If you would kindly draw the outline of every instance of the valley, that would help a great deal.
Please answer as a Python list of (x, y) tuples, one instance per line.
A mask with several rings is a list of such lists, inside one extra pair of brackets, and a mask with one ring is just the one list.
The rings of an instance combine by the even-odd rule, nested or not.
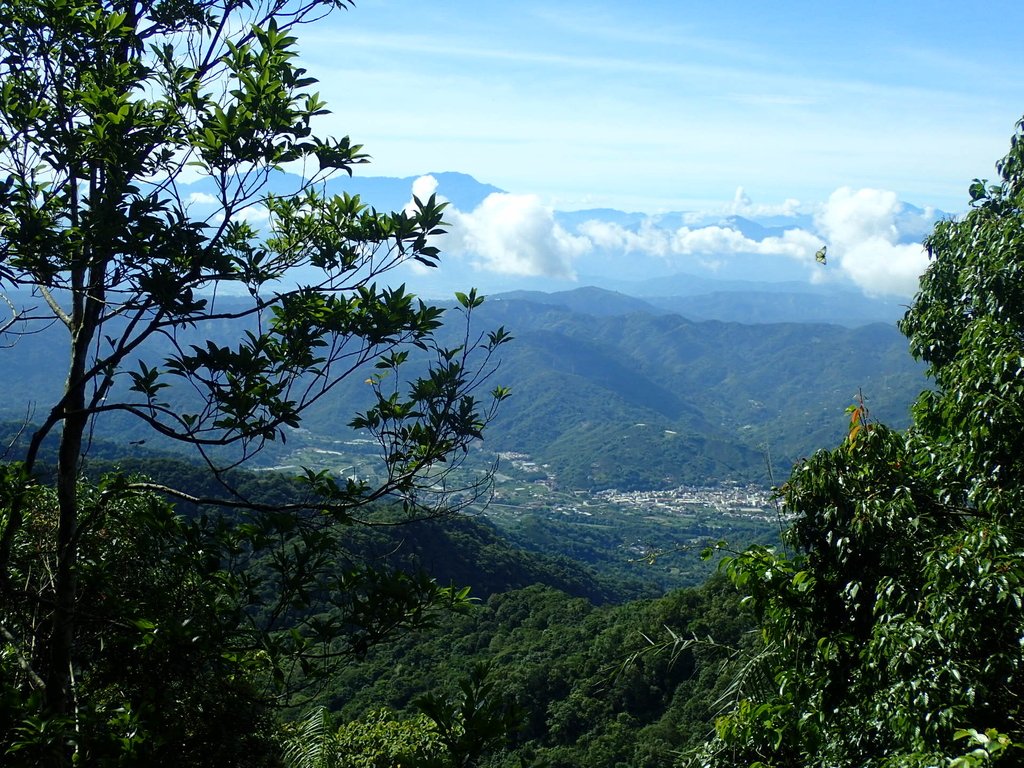
[[(654, 489), (611, 488), (583, 489), (562, 483), (550, 464), (536, 462), (530, 454), (514, 451), (489, 451), (476, 449), (458, 473), (448, 479), (449, 485), (470, 487), (490, 474), (488, 492), (477, 499), (456, 491), (446, 496), (445, 501), (470, 517), (484, 520), (522, 548), (548, 556), (565, 557), (587, 564), (613, 581), (616, 577), (647, 585), (643, 591), (653, 594), (684, 586), (696, 586), (714, 571), (713, 563), (703, 562), (698, 555), (705, 547), (718, 543), (731, 550), (756, 542), (776, 541), (787, 517), (774, 503), (767, 478), (761, 483), (727, 481), (706, 485), (683, 485)], [(337, 479), (356, 478), (375, 483), (382, 479), (375, 474), (377, 446), (369, 438), (329, 439), (298, 429), (289, 439), (292, 451), (255, 471), (293, 473), (302, 468), (328, 471)]]
[[(543, 556), (566, 557), (634, 585), (630, 594), (653, 594), (699, 583), (715, 569), (697, 556), (711, 542), (737, 550), (750, 543), (775, 541), (786, 521), (770, 500), (769, 489), (787, 476), (794, 462), (823, 446), (838, 444), (848, 428), (848, 408), (863, 396), (873, 419), (898, 427), (907, 424), (910, 404), (926, 384), (922, 369), (906, 352), (906, 341), (893, 326), (879, 323), (852, 328), (825, 323), (750, 323), (692, 320), (622, 294), (594, 287), (565, 292), (500, 295), (487, 299), (472, 318), (477, 332), (502, 326), (514, 335), (491, 379), (512, 391), (479, 443), (440, 467), (447, 481), (421, 500), (442, 501), (494, 526), (515, 545)], [(294, 475), (304, 468), (327, 471), (337, 482), (352, 478), (382, 482), (381, 446), (368, 432), (352, 430), (347, 421), (369, 406), (368, 372), (357, 371), (306, 412), (301, 427), (289, 428), (244, 465), (252, 472)], [(4, 352), (8, 365), (0, 369), (0, 387), (52, 400), (60, 384), (59, 362), (46, 352), (58, 342), (59, 327), (21, 338)], [(136, 421), (113, 414), (97, 416), (92, 453), (113, 458), (129, 444), (132, 454), (161, 456), (179, 448)], [(25, 405), (12, 399), (0, 406), (13, 436), (25, 414)], [(238, 323), (222, 321), (213, 330), (218, 341), (245, 333)], [(203, 344), (204, 339), (187, 328), (181, 331), (178, 344)], [(156, 346), (139, 358), (158, 362), (165, 350)], [(189, 397), (172, 386), (166, 389), (167, 397)], [(232, 300), (221, 297), (217, 306), (230, 311)], [(113, 392), (131, 396), (124, 385), (116, 384)]]
[[(845, 4), (731, 9), (729, 4), (413, 3), (388, 0), (0, 0), (0, 730), (2, 766), (254, 768), (984, 768), (1020, 765), (1024, 742), (1024, 121), (1014, 111), (1020, 18), (997, 3), (950, 10), (889, 3), (883, 14)], [(1013, 118), (1013, 135), (993, 177), (989, 162)]]

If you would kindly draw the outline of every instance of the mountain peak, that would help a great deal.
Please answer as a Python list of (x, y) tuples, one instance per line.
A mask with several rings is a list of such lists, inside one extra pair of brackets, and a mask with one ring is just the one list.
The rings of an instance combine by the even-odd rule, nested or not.
[(640, 299), (615, 291), (593, 286), (585, 286), (576, 289), (551, 293), (522, 290), (493, 295), (489, 298), (496, 301), (513, 300), (565, 308), (577, 313), (601, 317), (618, 316), (639, 313), (651, 315), (665, 314), (665, 310), (660, 309)]

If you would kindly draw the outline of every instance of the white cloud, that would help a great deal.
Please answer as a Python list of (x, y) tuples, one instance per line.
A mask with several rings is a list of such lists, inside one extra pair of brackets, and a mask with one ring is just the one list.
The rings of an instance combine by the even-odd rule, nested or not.
[[(408, 214), (413, 214), (416, 210), (416, 205), (415, 200), (426, 201), (437, 192), (438, 187), (438, 183), (435, 177), (431, 175), (425, 175), (414, 180), (410, 197), (404, 208), (404, 212)], [(437, 195), (440, 201), (447, 201), (443, 196)]]
[(188, 195), (187, 202), (188, 204), (207, 205), (218, 205), (219, 203), (218, 199), (213, 195), (205, 192), (192, 192)]
[(429, 197), (437, 192), (438, 184), (436, 178), (431, 175), (418, 177), (413, 183), (412, 188), (413, 197), (425, 202)]
[(269, 221), (270, 216), (269, 211), (265, 206), (257, 204), (248, 206), (237, 212), (234, 217), (237, 220), (244, 220), (250, 224), (261, 225)]
[(769, 237), (759, 242), (759, 249), (755, 252), (767, 255), (782, 255), (800, 261), (810, 263), (814, 262), (814, 256), (824, 243), (817, 235), (802, 229), (795, 229), (784, 231), (781, 237)]
[(739, 186), (736, 190), (732, 206), (733, 210), (737, 211), (748, 208), (752, 205), (752, 200), (746, 193), (743, 187)]
[[(438, 247), (479, 270), (511, 275), (575, 279), (577, 259), (594, 250), (623, 254), (641, 254), (667, 260), (687, 258), (709, 270), (724, 268), (735, 254), (780, 257), (809, 265), (811, 281), (827, 280), (837, 272), (849, 278), (866, 293), (876, 295), (910, 295), (916, 290), (918, 277), (928, 264), (923, 248), (906, 241), (926, 233), (934, 218), (934, 211), (905, 208), (893, 191), (843, 188), (837, 189), (816, 213), (814, 230), (795, 228), (757, 240), (726, 223), (701, 227), (691, 222), (675, 229), (652, 217), (634, 228), (603, 220), (588, 220), (571, 233), (556, 222), (553, 209), (534, 195), (493, 193), (470, 213), (450, 207), (446, 212), (448, 234), (437, 239)], [(731, 203), (718, 209), (752, 217), (797, 215), (800, 203), (792, 198), (778, 205), (757, 205), (740, 186)], [(412, 195), (422, 200), (438, 192), (438, 182), (433, 176), (422, 176), (412, 184)], [(827, 242), (830, 270), (822, 270), (815, 262), (815, 253)]]
[(744, 187), (738, 186), (732, 203), (727, 210), (732, 214), (747, 217), (778, 216), (794, 217), (799, 213), (800, 201), (794, 198), (788, 198), (780, 204), (755, 204), (745, 191)]
[[(783, 234), (757, 240), (726, 224), (698, 226), (699, 221), (715, 214), (709, 213), (684, 219), (687, 224), (674, 230), (662, 229), (646, 223), (637, 232), (611, 223), (592, 221), (580, 226), (579, 233), (589, 238), (595, 247), (627, 253), (634, 251), (665, 257), (674, 255), (697, 257), (700, 264), (709, 269), (722, 268), (730, 255), (743, 254), (786, 257), (815, 267), (810, 277), (813, 282), (828, 279), (828, 274), (815, 266), (815, 254), (824, 244), (828, 243), (830, 263), (868, 294), (910, 296), (916, 291), (919, 277), (927, 266), (927, 257), (923, 248), (915, 242), (929, 232), (935, 217), (934, 209), (917, 210), (903, 206), (895, 192), (873, 189), (854, 189), (843, 187), (835, 191), (815, 215), (815, 232), (798, 228), (786, 230)], [(753, 218), (771, 215), (796, 215), (800, 204), (794, 199), (772, 206), (755, 205), (740, 186), (727, 210)]]
[(898, 236), (894, 218), (901, 207), (896, 192), (874, 189), (864, 189), (854, 190), (848, 187), (842, 187), (834, 191), (816, 217), (816, 222), (828, 235), (833, 244), (838, 248), (848, 244), (877, 238), (894, 242)]
[(887, 295), (910, 296), (917, 291), (920, 275), (926, 270), (928, 262), (927, 255), (922, 246), (914, 244), (894, 244), (876, 239), (871, 239), (855, 246), (841, 254), (841, 267), (868, 295)]
[[(416, 212), (416, 199), (424, 202), (437, 193), (439, 183), (433, 175), (424, 175), (415, 179), (412, 185), (411, 195), (403, 210), (406, 214), (411, 215)], [(415, 273), (423, 275), (431, 272), (432, 268), (414, 260), (409, 260), (406, 265)], [(444, 249), (447, 236), (430, 236), (428, 239), (431, 245)], [(438, 202), (446, 202), (447, 198), (442, 195), (437, 195)]]
[(450, 225), (444, 246), (449, 250), (470, 258), (476, 268), (505, 274), (575, 279), (574, 260), (591, 248), (592, 242), (587, 238), (571, 234), (555, 222), (553, 209), (542, 204), (537, 196), (493, 192), (470, 214), (452, 208), (445, 214)]
[(797, 217), (801, 212), (801, 202), (794, 198), (787, 198), (781, 203), (755, 203), (747, 193), (743, 186), (738, 186), (731, 202), (723, 205), (712, 206), (704, 209), (685, 212), (682, 217), (683, 223), (689, 226), (698, 226), (710, 221), (720, 220), (723, 216), (735, 215), (747, 218), (772, 217)]
[(735, 229), (719, 226), (712, 226), (694, 229), (684, 226), (675, 231), (672, 242), (672, 249), (674, 253), (685, 255), (703, 254), (716, 255), (735, 254), (739, 253), (789, 257), (799, 261), (812, 262), (815, 252), (822, 246), (822, 241), (814, 234), (798, 229), (787, 230), (780, 236), (767, 237), (759, 241), (747, 237)]
[[(244, 221), (258, 229), (269, 222), (270, 218), (269, 210), (263, 205), (259, 204), (253, 204), (232, 213), (232, 221)], [(220, 222), (224, 220), (224, 211), (218, 211), (212, 217), (213, 221)]]
[(616, 224), (593, 220), (580, 225), (578, 232), (585, 237), (596, 247), (625, 252), (640, 252), (655, 256), (684, 255), (702, 255), (723, 256), (733, 254), (752, 254), (785, 256), (800, 261), (813, 262), (815, 253), (823, 244), (822, 240), (812, 233), (799, 229), (786, 230), (782, 235), (753, 240), (735, 228), (718, 225), (694, 228), (684, 226), (675, 230), (661, 229), (646, 221), (636, 232)]
[(586, 221), (577, 227), (577, 232), (588, 239), (596, 247), (609, 250), (617, 250), (626, 253), (638, 252), (664, 257), (670, 253), (672, 238), (670, 231), (656, 226), (648, 219), (643, 222), (636, 232), (614, 223), (595, 220)]
[[(466, 259), (475, 269), (513, 275), (575, 279), (574, 260), (592, 247), (592, 241), (586, 237), (570, 234), (554, 220), (554, 209), (541, 203), (538, 196), (504, 193), (491, 193), (471, 212), (462, 211), (450, 205), (445, 212), (447, 234), (437, 237), (433, 243), (451, 256)], [(413, 183), (410, 199), (405, 208), (406, 212), (414, 210), (413, 197), (423, 200), (438, 192), (438, 182), (432, 175), (418, 177)], [(426, 271), (425, 267), (412, 263), (414, 271)], [(443, 195), (437, 194), (439, 201), (447, 201)]]
[[(911, 296), (917, 289), (919, 277), (927, 267), (927, 255), (922, 245), (901, 243), (900, 215), (904, 210), (895, 192), (875, 189), (854, 189), (843, 187), (835, 191), (816, 216), (816, 223), (829, 242), (831, 256), (844, 272), (868, 294)], [(915, 216), (908, 220), (917, 229), (921, 217)]]
[(721, 254), (742, 252), (756, 247), (755, 241), (749, 239), (737, 230), (718, 226), (711, 226), (694, 229), (684, 226), (675, 231), (672, 240), (672, 249), (674, 253), (687, 255), (694, 254)]

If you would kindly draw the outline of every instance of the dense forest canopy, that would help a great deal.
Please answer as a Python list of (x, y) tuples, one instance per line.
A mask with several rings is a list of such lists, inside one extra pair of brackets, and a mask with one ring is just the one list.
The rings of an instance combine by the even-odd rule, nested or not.
[(961, 218), (942, 221), (925, 241), (931, 260), (914, 303), (901, 323), (915, 356), (925, 361), (936, 386), (918, 397), (912, 427), (899, 433), (871, 420), (864, 409), (855, 409), (844, 444), (799, 464), (779, 492), (788, 509), (798, 515), (788, 535), (789, 549), (752, 548), (728, 561), (726, 570), (751, 604), (760, 623), (761, 643), (745, 671), (745, 695), (716, 724), (717, 738), (687, 760), (687, 765), (807, 765), (974, 766), (1002, 759), (1017, 764), (1024, 739), (1024, 605), (1024, 529), (1020, 515), (1024, 476), (1021, 409), (1024, 398), (1024, 121), (1020, 123), (995, 185), (978, 179), (970, 187), (970, 211)]
[[(324, 196), (322, 179), (367, 161), (358, 144), (314, 136), (310, 123), (326, 109), (296, 58), (296, 29), (350, 3), (339, 0), (285, 1), (17, 0), (0, 5), (0, 280), (8, 311), (0, 322), (4, 347), (49, 326), (62, 328), (63, 389), (27, 426), (28, 442), (18, 461), (3, 465), (0, 590), (3, 600), (3, 744), (23, 760), (65, 765), (131, 759), (223, 765), (246, 759), (271, 709), (313, 683), (316, 673), (402, 629), (422, 623), (435, 608), (463, 603), (465, 592), (440, 587), (428, 578), (347, 565), (337, 557), (344, 527), (372, 516), (375, 501), (396, 502), (407, 520), (442, 512), (453, 491), (470, 498), (489, 484), (486, 474), (453, 483), (454, 471), (507, 392), (499, 387), (480, 395), (494, 368), (492, 355), (508, 334), (470, 330), (467, 320), (482, 301), (473, 291), (456, 296), (467, 324), (452, 347), (437, 339), (444, 311), (384, 282), (389, 271), (408, 260), (435, 267), (443, 206), (430, 197), (394, 214), (379, 213), (352, 196)], [(246, 498), (224, 473), (300, 424), (304, 412), (366, 366), (374, 402), (351, 422), (375, 437), (380, 453), (377, 483), (309, 470), (284, 499)], [(116, 476), (85, 485), (81, 473), (95, 422), (114, 413), (132, 416), (161, 436), (190, 446), (221, 482), (212, 502), (235, 512), (180, 521), (142, 478)], [(197, 172), (216, 183), (217, 211), (199, 220), (189, 210), (187, 179)], [(291, 194), (268, 194), (267, 183), (287, 163), (308, 169)], [(188, 334), (225, 320), (246, 320), (246, 333), (227, 342)], [(59, 444), (50, 487), (41, 481), (40, 450), (51, 434)], [(410, 377), (400, 374), (411, 349), (429, 362)], [(268, 226), (259, 231), (245, 217), (254, 204), (269, 212)], [(148, 583), (158, 592), (135, 596), (120, 587)], [(165, 351), (154, 359), (137, 358), (156, 339)], [(182, 499), (189, 495), (171, 484), (157, 490)], [(203, 714), (217, 699), (226, 719)], [(244, 303), (217, 301), (220, 292), (245, 297)], [(254, 713), (231, 724), (232, 709)], [(169, 579), (184, 593), (162, 590)]]
[[(388, 540), (351, 532), (355, 526), (443, 525), (452, 497), (471, 498), (490, 478), (456, 471), (509, 392), (491, 381), (505, 329), (481, 332), (468, 323), (483, 301), (472, 290), (456, 296), (458, 332), (441, 334), (444, 311), (386, 284), (389, 271), (406, 260), (436, 266), (444, 206), (432, 198), (384, 215), (351, 196), (323, 195), (321, 180), (367, 161), (356, 143), (315, 137), (311, 123), (325, 108), (296, 59), (296, 28), (352, 4), (343, 0), (157, 0), (11, 0), (0, 7), (0, 274), (3, 348), (47, 326), (62, 330), (63, 387), (13, 443), (22, 453), (0, 465), (0, 748), (6, 765), (414, 765), (437, 768), (535, 765), (968, 766), (1019, 761), (1024, 719), (1024, 539), (1019, 512), (1024, 495), (1024, 120), (995, 182), (974, 181), (968, 214), (939, 223), (926, 241), (932, 262), (900, 327), (935, 384), (919, 396), (906, 431), (890, 430), (858, 402), (841, 445), (799, 462), (777, 493), (793, 522), (782, 544), (726, 553), (723, 578), (655, 600), (596, 608), (591, 602), (623, 598), (597, 576), (550, 560), (517, 556), (472, 525), (405, 529), (489, 560), (476, 575), (487, 602), (474, 603), (467, 589), (377, 556)], [(380, 452), (378, 483), (311, 470), (292, 480), (232, 473), (353, 377), (363, 377), (373, 403), (349, 422), (372, 435)], [(95, 423), (113, 413), (137, 419), (155, 433), (190, 446), (209, 472), (190, 486), (117, 471), (90, 477), (87, 460)], [(219, 211), (199, 221), (191, 215), (183, 180), (196, 170), (216, 182)], [(310, 171), (291, 194), (266, 194), (266, 184), (284, 165), (298, 163)], [(192, 341), (208, 325), (241, 320), (249, 329), (232, 341)], [(258, 203), (270, 213), (265, 230), (250, 225), (245, 211)], [(155, 340), (164, 354), (139, 357)]]

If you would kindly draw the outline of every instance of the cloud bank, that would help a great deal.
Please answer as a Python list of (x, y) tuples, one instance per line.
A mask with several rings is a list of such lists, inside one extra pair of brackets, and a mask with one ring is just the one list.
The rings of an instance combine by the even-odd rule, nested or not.
[(830, 244), (830, 252), (844, 273), (867, 294), (909, 296), (916, 292), (919, 278), (928, 265), (927, 253), (919, 243), (902, 243), (903, 233), (898, 225), (904, 207), (894, 192), (874, 189), (854, 189), (843, 187), (833, 192), (816, 217), (816, 223)]
[[(491, 193), (471, 212), (452, 207), (447, 210), (448, 233), (439, 244), (449, 255), (463, 260), (478, 270), (507, 275), (575, 280), (579, 268), (594, 253), (621, 257), (624, 274), (640, 256), (653, 258), (683, 272), (694, 267), (715, 270), (739, 256), (760, 258), (765, 274), (772, 274), (772, 259), (784, 259), (805, 266), (810, 281), (847, 278), (871, 296), (910, 296), (916, 291), (919, 277), (928, 264), (924, 248), (915, 242), (931, 228), (936, 212), (904, 206), (893, 191), (840, 187), (822, 204), (813, 209), (813, 226), (765, 229), (753, 222), (757, 218), (800, 217), (801, 223), (812, 220), (795, 198), (778, 205), (756, 205), (740, 186), (732, 202), (718, 211), (736, 217), (701, 226), (693, 215), (675, 219), (679, 226), (651, 217), (632, 227), (598, 218), (582, 222), (571, 232), (557, 221), (555, 211), (532, 194)], [(437, 192), (437, 180), (426, 175), (415, 180), (411, 193), (422, 200)], [(827, 244), (829, 266), (819, 265), (814, 255)]]
[[(542, 204), (538, 196), (506, 193), (491, 193), (470, 213), (451, 207), (446, 212), (448, 234), (442, 240), (443, 248), (451, 254), (468, 260), (476, 269), (517, 276), (542, 276), (564, 279), (576, 279), (574, 261), (593, 247), (591, 241), (583, 236), (571, 234), (555, 221), (554, 210)], [(437, 190), (437, 182), (432, 176), (424, 176), (413, 183), (413, 194), (422, 200)]]
[(593, 247), (588, 239), (568, 232), (554, 220), (554, 210), (543, 205), (537, 196), (502, 193), (492, 193), (471, 213), (453, 212), (451, 234), (457, 250), (476, 256), (474, 264), (480, 268), (506, 274), (575, 279), (574, 261)]

